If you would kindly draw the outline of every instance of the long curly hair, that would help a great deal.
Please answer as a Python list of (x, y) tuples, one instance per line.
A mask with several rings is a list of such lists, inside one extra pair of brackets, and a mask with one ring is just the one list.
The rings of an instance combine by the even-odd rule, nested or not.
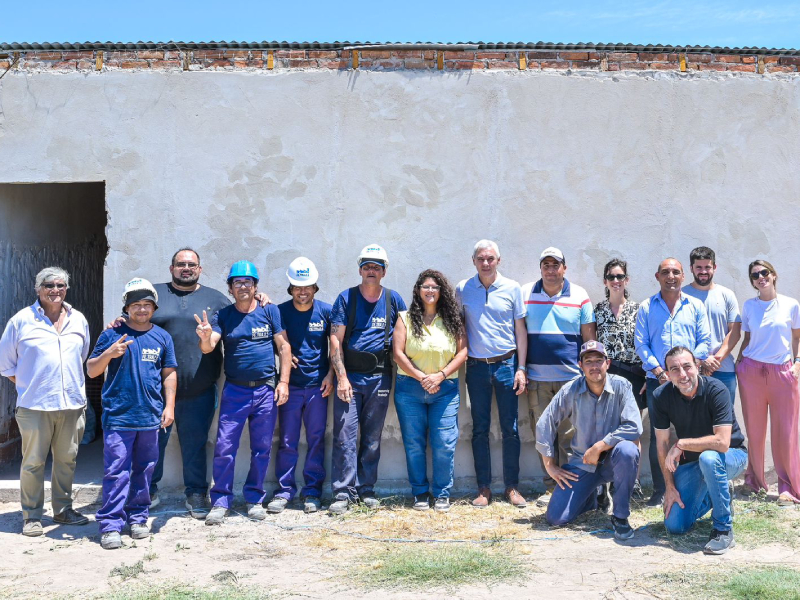
[(455, 295), (454, 290), (447, 278), (439, 270), (427, 269), (420, 273), (413, 289), (413, 298), (408, 311), (412, 334), (419, 339), (423, 334), (423, 321), (424, 307), (419, 290), (426, 279), (433, 279), (440, 288), (437, 306), (437, 311), (443, 322), (445, 329), (456, 342), (462, 334), (464, 325), (463, 321)]

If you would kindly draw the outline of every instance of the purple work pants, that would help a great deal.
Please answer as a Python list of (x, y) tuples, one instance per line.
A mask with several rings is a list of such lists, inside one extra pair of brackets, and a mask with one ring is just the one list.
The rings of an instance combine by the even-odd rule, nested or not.
[(290, 385), (288, 402), (278, 407), (280, 444), (276, 459), (276, 476), (280, 486), (273, 495), (292, 501), (297, 492), (295, 480), (295, 471), (298, 460), (298, 449), (301, 430), (301, 424), (305, 426), (307, 446), (307, 450), (303, 472), (305, 484), (301, 492), (301, 496), (321, 497), (323, 483), (325, 478), (324, 455), (324, 445), (328, 406), (327, 397), (322, 396), (320, 387), (302, 388)]
[(235, 460), (245, 422), (249, 421), (249, 429), (251, 454), (250, 467), (243, 489), (243, 494), (247, 504), (261, 504), (265, 498), (264, 482), (270, 459), (270, 453), (277, 413), (275, 404), (273, 388), (267, 385), (251, 388), (226, 383), (221, 396), (217, 437), (213, 462), (213, 473), (214, 485), (210, 492), (212, 505), (230, 508), (232, 502)]
[(104, 431), (104, 472), (102, 484), (102, 506), (95, 516), (101, 534), (115, 531), (120, 532), (126, 524), (145, 524), (148, 520), (150, 501), (149, 486), (155, 466), (159, 456), (158, 443), (158, 429), (145, 431), (115, 430)]

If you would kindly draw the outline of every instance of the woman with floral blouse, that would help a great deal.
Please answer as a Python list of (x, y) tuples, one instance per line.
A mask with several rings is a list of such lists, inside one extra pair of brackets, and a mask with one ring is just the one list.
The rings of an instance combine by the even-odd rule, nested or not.
[[(605, 347), (612, 362), (607, 373), (622, 376), (631, 383), (635, 399), (641, 412), (647, 407), (646, 396), (642, 393), (645, 385), (645, 373), (642, 367), (642, 361), (635, 352), (634, 341), (634, 331), (639, 304), (628, 299), (629, 294), (626, 288), (629, 281), (626, 261), (613, 257), (604, 267), (604, 281), (606, 300), (599, 302), (595, 307), (595, 314), (597, 329), (597, 338)], [(641, 496), (641, 489), (637, 480), (634, 494)]]

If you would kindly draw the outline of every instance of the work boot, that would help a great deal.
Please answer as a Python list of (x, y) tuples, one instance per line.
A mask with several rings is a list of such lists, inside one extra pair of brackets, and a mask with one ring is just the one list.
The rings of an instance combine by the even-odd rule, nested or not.
[(288, 504), (288, 499), (281, 497), (275, 496), (268, 504), (266, 508), (269, 513), (277, 514), (282, 512)]
[(43, 529), (42, 524), (40, 519), (25, 519), (22, 530), (22, 535), (29, 537), (35, 537), (43, 535)]
[(151, 500), (150, 504), (149, 509), (153, 509), (159, 505), (161, 501), (157, 491), (156, 491), (150, 494), (150, 500)]
[(86, 525), (90, 520), (85, 516), (79, 513), (70, 507), (69, 507), (57, 515), (55, 515), (53, 519), (55, 523), (65, 525)]
[(193, 493), (186, 497), (185, 505), (190, 514), (190, 516), (196, 519), (201, 520), (205, 518), (209, 511), (209, 502), (206, 495), (197, 493)]
[(480, 487), (477, 496), (472, 502), (472, 506), (479, 508), (486, 508), (491, 501), (492, 494), (489, 487)]
[(205, 520), (205, 524), (210, 526), (217, 525), (221, 525), (227, 513), (227, 508), (220, 506), (214, 506), (207, 515)]
[(733, 535), (732, 530), (726, 531), (721, 531), (714, 529), (711, 533), (710, 538), (703, 550), (704, 554), (719, 555), (726, 553), (731, 548), (735, 547), (735, 541)]
[(319, 511), (321, 507), (321, 502), (319, 498), (314, 496), (305, 496), (303, 506), (304, 513), (314, 513)]
[(341, 515), (345, 513), (349, 510), (350, 505), (350, 501), (346, 498), (344, 499), (337, 499), (329, 505), (328, 510), (330, 514), (336, 516)]
[(122, 542), (120, 534), (118, 531), (111, 531), (102, 534), (101, 539), (101, 547), (104, 549), (117, 549), (122, 547)]
[(264, 520), (266, 517), (266, 512), (262, 505), (263, 504), (248, 504), (246, 505), (248, 510), (247, 515), (250, 519), (257, 520)]
[(651, 507), (655, 507), (663, 505), (664, 496), (664, 492), (654, 492), (650, 498), (646, 503), (646, 506)]
[(150, 535), (150, 531), (146, 523), (136, 523), (130, 525), (130, 537), (133, 539), (145, 539)]
[(528, 505), (525, 499), (515, 487), (508, 487), (505, 492), (505, 497), (507, 501), (517, 508), (524, 508)]
[(372, 492), (366, 493), (360, 496), (360, 500), (368, 509), (372, 509), (374, 510), (380, 508), (380, 501)]
[(542, 507), (547, 507), (552, 497), (553, 490), (546, 490), (546, 492), (539, 497), (536, 501), (537, 506)]

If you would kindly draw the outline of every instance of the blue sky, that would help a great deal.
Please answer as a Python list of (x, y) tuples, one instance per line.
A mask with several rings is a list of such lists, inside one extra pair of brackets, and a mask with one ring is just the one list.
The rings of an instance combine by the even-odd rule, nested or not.
[(528, 0), (527, 2), (487, 0), (434, 1), (402, 0), (367, 2), (318, 1), (294, 2), (219, 1), (195, 0), (189, 3), (170, 1), (89, 2), (82, 0), (63, 1), (39, 0), (30, 5), (16, 3), (3, 10), (0, 16), (0, 42), (165, 41), (381, 41), (588, 42), (680, 45), (741, 46), (800, 48), (800, 2), (704, 1), (689, 0), (616, 2), (577, 0), (566, 2)]

